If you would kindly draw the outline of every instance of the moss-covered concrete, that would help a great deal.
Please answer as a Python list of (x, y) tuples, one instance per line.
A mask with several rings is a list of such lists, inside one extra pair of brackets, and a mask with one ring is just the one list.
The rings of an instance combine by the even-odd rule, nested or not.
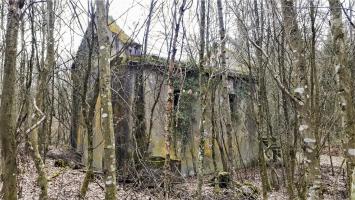
[[(152, 55), (144, 57), (137, 54), (139, 47), (133, 45), (131, 49), (125, 49), (123, 53), (119, 54), (129, 39), (117, 25), (109, 24), (113, 40), (118, 34), (118, 42), (114, 43), (111, 51), (112, 91), (113, 120), (115, 128), (117, 165), (119, 169), (128, 167), (136, 158), (165, 157), (165, 108), (167, 89), (164, 74), (166, 60)], [(243, 167), (254, 163), (257, 158), (257, 140), (254, 120), (250, 115), (252, 106), (249, 97), (249, 82), (244, 73), (240, 73), (232, 68), (228, 75), (229, 102), (223, 102), (219, 75), (213, 78), (215, 98), (213, 104), (211, 98), (212, 88), (207, 96), (209, 104), (207, 108), (207, 118), (205, 122), (206, 133), (205, 154), (205, 172), (213, 172), (212, 148), (214, 144), (218, 170), (223, 170), (228, 152), (226, 152), (227, 137), (225, 122), (226, 117), (222, 107), (227, 103), (231, 105), (233, 127), (236, 133), (232, 137), (233, 151), (235, 155), (232, 155), (236, 167)], [(181, 162), (181, 170), (184, 175), (194, 175), (196, 171), (197, 154), (199, 137), (199, 122), (201, 115), (198, 99), (198, 75), (194, 64), (187, 62), (182, 62), (177, 65), (175, 81), (176, 97), (174, 116), (174, 131), (171, 152), (171, 159)], [(94, 128), (94, 169), (102, 169), (103, 141), (100, 125), (100, 98), (96, 105), (96, 112)], [(76, 149), (83, 154), (83, 160), (85, 164), (87, 157), (87, 138), (82, 117), (80, 112), (79, 119), (74, 127), (78, 124), (79, 128), (76, 134)], [(80, 73), (85, 71), (87, 46), (84, 39), (78, 51), (77, 70), (77, 77), (73, 79), (74, 85), (78, 85), (80, 93)], [(98, 76), (96, 55), (98, 47), (94, 46), (92, 81)], [(212, 136), (212, 106), (214, 110), (215, 133), (218, 140), (213, 141)], [(211, 73), (221, 74), (218, 68), (214, 69), (207, 68), (206, 76)], [(81, 109), (79, 105), (76, 109), (76, 113)], [(79, 94), (72, 97), (79, 98)], [(90, 97), (90, 90), (87, 95)]]

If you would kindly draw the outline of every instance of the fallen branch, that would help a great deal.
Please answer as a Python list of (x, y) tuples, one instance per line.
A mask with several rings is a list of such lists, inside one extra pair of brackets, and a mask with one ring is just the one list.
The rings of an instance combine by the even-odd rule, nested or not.
[(60, 170), (55, 173), (55, 174), (48, 178), (49, 183), (52, 179), (53, 179), (57, 177), (62, 174), (62, 173), (66, 171), (67, 168), (64, 168)]
[[(92, 171), (94, 174), (103, 175), (103, 172), (101, 171), (96, 171), (94, 170)], [(83, 169), (78, 171), (85, 173), (89, 170)]]
[(105, 190), (104, 186), (101, 185), (96, 179), (95, 177), (93, 180), (103, 191)]

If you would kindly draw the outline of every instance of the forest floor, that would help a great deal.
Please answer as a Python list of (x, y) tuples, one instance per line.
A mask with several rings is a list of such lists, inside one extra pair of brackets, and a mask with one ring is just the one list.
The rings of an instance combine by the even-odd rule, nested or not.
[[(69, 167), (55, 167), (55, 161), (52, 159), (46, 159), (46, 169), (49, 180), (48, 192), (50, 199), (62, 200), (79, 199), (78, 196), (81, 184), (84, 178), (85, 173), (84, 169), (73, 169)], [(203, 191), (204, 199), (261, 199), (260, 195), (261, 185), (258, 170), (257, 168), (251, 168), (246, 170), (244, 169), (237, 172), (234, 179), (241, 181), (241, 189), (222, 189), (216, 190), (211, 183), (212, 176), (206, 176)], [(334, 171), (334, 175), (332, 175), (331, 163), (328, 155), (321, 155), (321, 161), (322, 177), (324, 189), (323, 188), (324, 199), (332, 200), (345, 199), (345, 181), (342, 168), (343, 158), (337, 155), (333, 155), (332, 159)], [(27, 200), (38, 199), (39, 192), (39, 188), (36, 184), (36, 170), (33, 163), (29, 157), (20, 159), (19, 192), (21, 200)], [(142, 184), (138, 185), (131, 182), (125, 183), (121, 181), (117, 187), (117, 192), (118, 199), (135, 199), (139, 200), (150, 199), (163, 199), (163, 187), (153, 187)], [(197, 182), (195, 177), (189, 177), (187, 178), (181, 178), (174, 182), (171, 194), (171, 199), (194, 199), (197, 186)], [(90, 200), (99, 199), (104, 199), (104, 184), (100, 175), (97, 175), (94, 182), (90, 183), (88, 192), (85, 198)], [(269, 192), (269, 199), (276, 200), (288, 199), (286, 189), (281, 182), (280, 190)], [(279, 169), (277, 173), (283, 173)], [(258, 191), (254, 191), (253, 188), (257, 188)]]

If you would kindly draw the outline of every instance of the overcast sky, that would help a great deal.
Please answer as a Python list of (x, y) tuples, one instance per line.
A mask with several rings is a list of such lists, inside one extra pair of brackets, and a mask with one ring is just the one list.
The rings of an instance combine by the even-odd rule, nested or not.
[[(151, 0), (111, 0), (109, 14), (115, 19), (117, 24), (130, 36), (138, 43), (143, 44), (143, 39), (147, 17), (148, 17)], [(59, 29), (60, 34), (57, 34), (63, 36), (60, 45), (64, 50), (61, 52), (74, 55), (83, 37), (83, 32), (80, 27), (86, 29), (88, 21), (87, 12), (88, 0), (71, 0), (72, 2), (76, 2), (76, 12), (80, 14), (80, 26), (77, 19), (72, 15), (74, 13), (72, 4), (68, 3), (64, 3), (63, 10), (65, 13), (63, 19), (57, 19), (60, 24), (58, 27), (63, 27)], [(166, 35), (171, 31), (171, 23), (168, 22), (172, 16), (171, 9), (173, 1), (158, 0), (155, 7), (155, 11), (153, 16), (149, 34), (148, 47), (148, 53), (151, 54), (163, 56), (163, 57), (167, 55)], [(185, 13), (184, 18), (184, 24), (186, 24), (186, 35), (190, 35), (186, 38), (194, 38), (190, 36), (193, 34), (198, 35), (198, 25), (196, 23), (196, 1), (187, 1), (193, 3)], [(181, 38), (177, 43), (182, 43)], [(179, 28), (182, 32), (183, 27)], [(70, 26), (73, 28), (66, 28)]]
[[(142, 44), (143, 36), (145, 28), (145, 24), (148, 14), (151, 0), (111, 0), (109, 14), (118, 21), (115, 22), (129, 35), (134, 37), (135, 41)], [(173, 1), (171, 0), (158, 0), (158, 1), (155, 7), (155, 14), (151, 25), (151, 29), (149, 37), (148, 50), (150, 54), (166, 56), (167, 50), (165, 41), (166, 37), (165, 34), (171, 30), (171, 23), (164, 24), (164, 21), (169, 21), (171, 16), (172, 16), (170, 8)], [(65, 53), (74, 55), (80, 42), (83, 38), (83, 34), (77, 21), (78, 21), (73, 15), (73, 6), (69, 3), (65, 3), (62, 9), (65, 14), (61, 19), (57, 19), (60, 24), (58, 32), (61, 33), (57, 35), (64, 35), (59, 43), (65, 51), (60, 53)], [(193, 0), (193, 5), (185, 12), (184, 22), (186, 30), (186, 34), (190, 41), (198, 37), (198, 26), (196, 16), (196, 6), (197, 0)], [(80, 15), (80, 21), (82, 24), (83, 29), (86, 29), (88, 20), (87, 13), (88, 0), (70, 0), (71, 1), (76, 3), (76, 10)], [(233, 21), (236, 21), (230, 16), (226, 16), (227, 32), (231, 37), (238, 37), (237, 27)], [(328, 14), (327, 1), (320, 0), (320, 6), (324, 7), (320, 11)], [(308, 11), (307, 5), (299, 5), (298, 9), (302, 9), (306, 14)], [(347, 7), (349, 3), (354, 3), (355, 0), (344, 0), (344, 5)], [(216, 18), (216, 14), (211, 14), (211, 19)], [(211, 0), (211, 4), (215, 4), (215, 0)], [(217, 31), (217, 27), (211, 29)], [(60, 2), (70, 2), (66, 0)], [(181, 38), (178, 43), (182, 43)], [(72, 29), (68, 28), (70, 25)]]
[[(150, 0), (112, 0), (110, 6), (110, 15), (115, 19), (117, 19), (117, 23), (128, 35), (132, 35), (136, 36), (136, 42), (142, 43), (144, 28), (140, 32), (134, 31), (136, 27), (142, 28), (144, 22), (147, 17), (149, 9)], [(73, 18), (73, 6), (68, 3), (64, 3), (62, 10), (63, 10), (62, 19), (57, 19), (57, 23), (59, 23), (61, 28), (58, 31), (61, 33), (58, 35), (64, 35), (61, 46), (65, 48), (71, 49), (72, 51), (76, 51), (82, 39), (83, 33), (81, 28), (86, 29), (88, 22), (87, 10), (88, 4), (88, 0), (74, 0), (74, 2), (77, 2), (76, 7), (76, 12), (80, 15), (80, 19), (81, 27), (77, 20)], [(67, 27), (71, 25), (71, 28)]]

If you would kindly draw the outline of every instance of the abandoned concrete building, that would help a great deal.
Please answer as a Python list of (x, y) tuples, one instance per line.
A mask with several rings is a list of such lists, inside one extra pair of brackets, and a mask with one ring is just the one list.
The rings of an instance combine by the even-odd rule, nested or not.
[[(155, 56), (143, 56), (141, 52), (141, 45), (131, 39), (111, 18), (109, 25), (111, 46), (112, 102), (114, 117), (114, 126), (116, 142), (116, 154), (118, 170), (126, 168), (138, 159), (158, 162), (164, 160), (165, 154), (165, 134), (164, 130), (165, 118), (165, 108), (167, 89), (165, 77), (166, 60)], [(247, 74), (233, 65), (229, 70), (228, 80), (229, 84), (229, 101), (232, 112), (232, 120), (235, 134), (233, 138), (234, 155), (229, 155), (226, 146), (226, 129), (224, 124), (225, 116), (222, 107), (225, 103), (221, 97), (221, 86), (218, 75), (214, 78), (216, 83), (208, 95), (209, 103), (207, 113), (206, 132), (207, 138), (205, 168), (207, 172), (213, 170), (212, 159), (212, 146), (214, 146), (217, 164), (221, 171), (225, 166), (226, 156), (232, 156), (237, 167), (244, 165), (253, 165), (257, 159), (258, 150), (255, 120), (252, 115), (252, 106), (250, 98), (250, 86), (251, 82)], [(198, 100), (198, 75), (193, 66), (187, 62), (177, 64), (174, 103), (174, 125), (172, 159), (178, 162), (179, 170), (184, 175), (192, 175), (196, 173), (197, 154), (199, 133), (198, 124), (201, 115)], [(73, 97), (71, 131), (71, 146), (82, 154), (83, 164), (87, 159), (87, 137), (80, 106), (81, 90), (81, 81), (87, 66), (89, 52), (88, 41), (92, 40), (93, 46), (91, 74), (87, 98), (92, 98), (93, 83), (98, 75), (97, 59), (98, 51), (97, 38), (89, 26), (78, 50), (72, 73), (73, 83)], [(103, 139), (100, 128), (100, 99), (97, 99), (94, 128), (94, 167), (98, 170), (102, 168), (103, 148)], [(211, 136), (215, 133), (215, 139)]]

